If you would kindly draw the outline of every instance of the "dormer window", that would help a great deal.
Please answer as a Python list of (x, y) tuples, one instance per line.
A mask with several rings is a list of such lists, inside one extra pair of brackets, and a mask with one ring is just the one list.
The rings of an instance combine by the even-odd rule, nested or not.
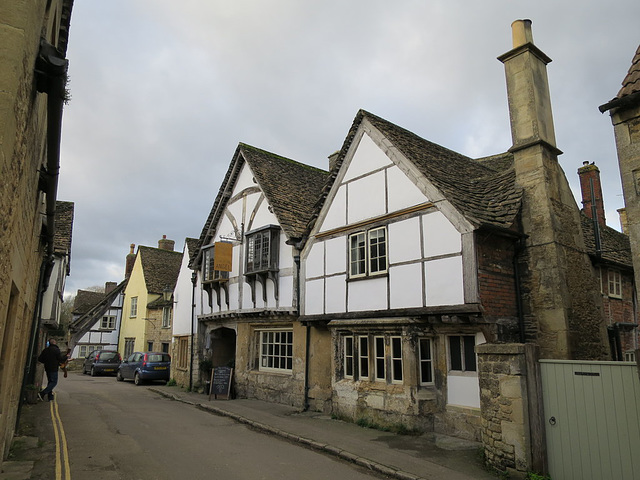
[(219, 242), (202, 248), (202, 263), (201, 267), (202, 273), (202, 282), (204, 290), (209, 294), (209, 305), (212, 306), (212, 292), (216, 291), (216, 299), (218, 306), (221, 306), (221, 289), (225, 294), (224, 296), (228, 308), (229, 305), (229, 295), (228, 290), (229, 270), (231, 269), (232, 245), (226, 242)]
[(279, 236), (280, 228), (274, 225), (270, 225), (250, 232), (246, 234), (247, 243), (246, 256), (246, 265), (245, 274), (250, 274), (278, 270)]

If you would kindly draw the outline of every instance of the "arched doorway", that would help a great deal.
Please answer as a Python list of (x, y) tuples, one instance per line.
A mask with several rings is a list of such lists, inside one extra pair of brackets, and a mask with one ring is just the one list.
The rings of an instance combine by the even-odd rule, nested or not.
[(235, 368), (236, 334), (234, 329), (223, 327), (210, 331), (211, 341), (211, 359), (213, 367), (226, 366)]

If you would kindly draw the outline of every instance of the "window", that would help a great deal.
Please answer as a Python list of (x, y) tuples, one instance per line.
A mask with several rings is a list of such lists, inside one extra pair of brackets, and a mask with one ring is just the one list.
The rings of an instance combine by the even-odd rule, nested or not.
[(202, 279), (203, 283), (208, 283), (223, 280), (228, 280), (230, 272), (226, 271), (215, 270), (215, 263), (214, 258), (215, 248), (214, 244), (203, 248), (202, 273)]
[(98, 349), (98, 346), (92, 345), (81, 345), (79, 351), (79, 357), (81, 358), (85, 358), (93, 351)]
[(369, 345), (367, 336), (359, 336), (358, 339), (358, 348), (359, 370), (359, 379), (368, 379), (369, 375)]
[(636, 360), (635, 355), (635, 351), (628, 351), (624, 353), (624, 361), (629, 362), (635, 362)]
[(428, 385), (433, 384), (433, 371), (432, 348), (432, 340), (428, 338), (419, 338), (419, 353), (420, 385)]
[(189, 351), (188, 337), (180, 337), (178, 340), (178, 348), (176, 362), (178, 368), (184, 369), (188, 368), (188, 349)]
[(344, 338), (344, 378), (354, 378), (354, 344), (353, 337), (348, 336)]
[(163, 307), (162, 322), (162, 328), (168, 328), (170, 327), (171, 317), (171, 309), (168, 307)]
[(115, 327), (115, 316), (111, 315), (106, 315), (102, 317), (100, 329), (104, 329), (113, 330)]
[(291, 371), (293, 362), (293, 330), (270, 330), (268, 331), (262, 331), (258, 332), (260, 340), (260, 349), (259, 370), (268, 371)]
[(147, 344), (147, 351), (153, 351), (153, 341), (148, 341)]
[(247, 233), (246, 268), (245, 273), (249, 274), (270, 271), (274, 271), (278, 269), (279, 235), (279, 227), (270, 225), (259, 230)]
[(382, 227), (363, 232), (356, 233), (349, 236), (349, 274), (350, 278), (356, 278), (385, 273), (388, 269), (387, 258), (387, 251), (386, 228)]
[(374, 337), (375, 347), (375, 380), (386, 380), (385, 357), (385, 341), (384, 337), (380, 336)]
[(622, 298), (622, 281), (620, 272), (616, 270), (608, 269), (608, 292), (609, 296), (613, 297)]
[(168, 342), (162, 342), (161, 347), (161, 351), (164, 353), (169, 353), (169, 349), (170, 345)]
[(471, 335), (467, 335), (463, 336), (449, 336), (449, 358), (450, 362), (449, 369), (455, 371), (476, 371), (475, 340), (475, 336)]
[(138, 297), (132, 297), (131, 300), (130, 317), (136, 317), (137, 315), (137, 305)]
[(391, 358), (392, 382), (396, 383), (402, 382), (403, 378), (402, 363), (402, 344), (401, 337), (391, 337)]
[(125, 338), (125, 340), (124, 357), (127, 358), (134, 353), (135, 338)]

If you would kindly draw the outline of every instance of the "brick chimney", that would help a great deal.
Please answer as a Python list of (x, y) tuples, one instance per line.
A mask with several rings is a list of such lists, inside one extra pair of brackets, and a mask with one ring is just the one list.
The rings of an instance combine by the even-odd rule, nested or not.
[(600, 176), (600, 172), (597, 166), (593, 163), (589, 164), (586, 160), (578, 170), (580, 180), (583, 210), (586, 215), (591, 219), (596, 218), (601, 227), (606, 226), (605, 213)]
[(126, 256), (125, 271), (125, 279), (129, 278), (131, 273), (134, 266), (136, 255), (134, 252), (135, 246), (136, 245), (132, 243), (130, 246), (130, 251), (128, 255)]
[(105, 294), (109, 294), (112, 290), (113, 291), (117, 284), (116, 282), (106, 282), (105, 285)]
[(158, 248), (163, 250), (174, 251), (175, 241), (166, 238), (166, 235), (163, 235), (162, 240), (161, 238), (158, 242)]

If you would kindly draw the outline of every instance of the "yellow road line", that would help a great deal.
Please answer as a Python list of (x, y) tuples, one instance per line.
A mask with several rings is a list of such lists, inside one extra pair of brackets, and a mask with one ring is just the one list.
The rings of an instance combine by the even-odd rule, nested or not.
[(71, 480), (67, 442), (61, 418), (59, 414), (58, 405), (55, 397), (50, 403), (49, 401), (56, 445), (56, 456), (55, 479), (58, 480), (62, 480), (62, 473), (64, 470), (64, 480)]

